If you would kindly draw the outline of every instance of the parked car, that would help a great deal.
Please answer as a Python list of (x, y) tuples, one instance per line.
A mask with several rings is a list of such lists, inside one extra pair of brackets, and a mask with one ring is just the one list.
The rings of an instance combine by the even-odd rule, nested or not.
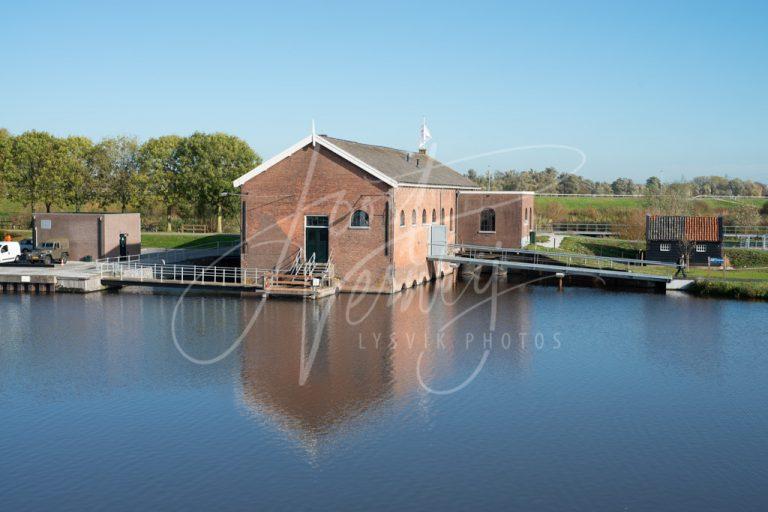
[(8, 241), (2, 241), (0, 244), (0, 263), (6, 263), (19, 261), (21, 254), (20, 244), (18, 242)]
[(38, 248), (26, 253), (24, 260), (30, 263), (40, 263), (51, 264), (55, 262), (60, 263), (67, 263), (69, 252), (69, 243), (68, 239), (61, 238), (59, 239), (50, 239), (42, 243)]
[(22, 254), (24, 254), (30, 251), (34, 250), (34, 242), (32, 238), (26, 238), (28, 239), (24, 239), (19, 242)]

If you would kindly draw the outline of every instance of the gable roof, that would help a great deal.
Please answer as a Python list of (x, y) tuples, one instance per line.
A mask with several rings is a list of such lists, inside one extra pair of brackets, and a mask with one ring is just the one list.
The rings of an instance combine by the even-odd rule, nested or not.
[(646, 219), (646, 239), (650, 241), (675, 241), (684, 240), (704, 242), (718, 242), (722, 240), (722, 217), (688, 216), (673, 216), (649, 215)]
[(232, 183), (236, 188), (301, 149), (312, 143), (318, 144), (333, 152), (392, 187), (403, 186), (432, 187), (467, 189), (480, 189), (476, 184), (463, 175), (427, 155), (380, 146), (365, 144), (327, 136), (312, 134), (242, 176)]

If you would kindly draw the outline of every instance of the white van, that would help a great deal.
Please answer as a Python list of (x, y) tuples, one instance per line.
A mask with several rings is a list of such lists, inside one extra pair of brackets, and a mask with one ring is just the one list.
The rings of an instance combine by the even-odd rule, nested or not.
[(0, 263), (16, 262), (20, 259), (21, 253), (20, 244), (17, 242), (0, 241)]

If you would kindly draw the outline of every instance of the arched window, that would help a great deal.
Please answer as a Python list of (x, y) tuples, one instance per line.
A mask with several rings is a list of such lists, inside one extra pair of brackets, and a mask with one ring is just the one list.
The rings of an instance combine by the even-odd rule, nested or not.
[(401, 210), (400, 215), (400, 227), (404, 227), (406, 224), (405, 218), (405, 214), (403, 210)]
[(433, 224), (437, 222), (436, 214), (436, 210), (434, 209), (432, 210), (431, 221)]
[(413, 209), (412, 212), (411, 220), (412, 226), (416, 226), (417, 224), (417, 213), (415, 209)]
[(427, 222), (427, 213), (425, 208), (422, 213), (422, 224), (426, 224)]
[(445, 212), (444, 208), (441, 208), (440, 217), (440, 223), (441, 225), (445, 225)]
[(487, 209), (482, 210), (480, 217), (480, 232), (495, 232), (495, 211), (492, 209), (487, 208)]
[(529, 218), (529, 209), (527, 208), (524, 209), (525, 222), (527, 223)]
[(369, 217), (368, 213), (362, 210), (357, 210), (352, 214), (351, 221), (351, 228), (369, 228)]
[(451, 207), (449, 214), (449, 230), (453, 232), (454, 226), (453, 214), (453, 210)]

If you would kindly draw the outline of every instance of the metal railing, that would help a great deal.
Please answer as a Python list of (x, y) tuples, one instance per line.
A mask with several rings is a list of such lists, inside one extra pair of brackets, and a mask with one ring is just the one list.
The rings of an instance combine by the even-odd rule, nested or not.
[(624, 227), (624, 225), (605, 223), (583, 223), (561, 222), (554, 222), (539, 227), (538, 231), (541, 232), (568, 233), (590, 233), (611, 234), (615, 233), (617, 229)]
[(101, 278), (114, 278), (121, 281), (156, 282), (162, 283), (169, 282), (197, 284), (228, 284), (261, 286), (274, 274), (274, 270), (267, 270), (236, 267), (222, 267), (173, 264), (169, 265), (144, 263), (136, 261), (128, 262), (97, 262), (97, 268)]
[(444, 247), (447, 255), (454, 255), (470, 259), (541, 264), (558, 265), (570, 267), (591, 268), (606, 270), (630, 271), (634, 269), (654, 266), (676, 268), (678, 264), (667, 262), (588, 255), (562, 252), (538, 251), (534, 250), (463, 244), (439, 244), (441, 248)]
[(755, 235), (768, 235), (768, 226), (747, 226), (727, 225), (723, 225), (723, 231), (724, 235), (742, 235), (746, 236)]

